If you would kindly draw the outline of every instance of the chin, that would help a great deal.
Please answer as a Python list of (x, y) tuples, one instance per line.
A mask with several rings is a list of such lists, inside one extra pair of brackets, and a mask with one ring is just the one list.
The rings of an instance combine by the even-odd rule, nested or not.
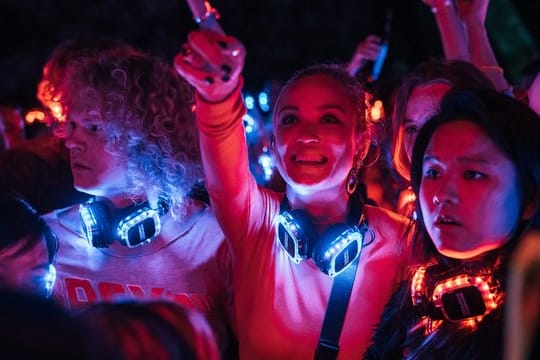
[(474, 258), (482, 255), (492, 250), (500, 248), (499, 246), (492, 246), (488, 247), (482, 247), (471, 249), (459, 249), (449, 248), (437, 247), (437, 250), (443, 255), (450, 258), (461, 260), (466, 260)]
[(100, 196), (100, 193), (95, 187), (88, 184), (84, 184), (74, 183), (74, 187), (77, 191), (82, 192), (89, 195), (96, 196)]

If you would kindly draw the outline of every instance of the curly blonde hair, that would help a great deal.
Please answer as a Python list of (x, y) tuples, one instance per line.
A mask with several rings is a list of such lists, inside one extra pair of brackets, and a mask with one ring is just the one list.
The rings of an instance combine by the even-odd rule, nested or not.
[[(195, 123), (193, 91), (189, 84), (178, 76), (170, 66), (160, 59), (127, 46), (107, 47), (73, 54), (70, 61), (63, 65), (64, 75), (51, 82), (41, 81), (48, 86), (47, 98), (55, 101), (57, 114), (83, 113), (91, 115), (93, 123), (103, 129), (106, 137), (106, 150), (115, 155), (126, 157), (128, 164), (128, 193), (133, 200), (144, 197), (149, 190), (168, 202), (173, 215), (181, 215), (181, 202), (186, 193), (197, 180), (203, 176), (198, 143), (198, 134)], [(55, 122), (61, 129), (65, 124), (65, 117), (57, 116)]]

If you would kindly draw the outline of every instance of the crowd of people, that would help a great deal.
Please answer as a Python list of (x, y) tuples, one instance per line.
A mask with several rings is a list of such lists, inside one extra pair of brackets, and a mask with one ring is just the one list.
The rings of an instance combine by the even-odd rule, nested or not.
[[(106, 39), (76, 39), (60, 43), (44, 65), (36, 95), (49, 117), (47, 132), (36, 140), (4, 135), (0, 144), (0, 301), (3, 351), (8, 358), (155, 359), (530, 359), (540, 356), (540, 132), (538, 63), (531, 61), (518, 85), (510, 86), (491, 49), (484, 24), (490, 0), (422, 0), (433, 12), (443, 44), (444, 58), (425, 60), (405, 75), (385, 104), (384, 120), (375, 123), (369, 114), (373, 93), (358, 72), (382, 52), (382, 39), (372, 34), (359, 44), (349, 64), (317, 63), (293, 73), (272, 103), (272, 126), (268, 147), (276, 167), (273, 182), (262, 185), (253, 174), (244, 120), (247, 109), (242, 95), (244, 62), (249, 53), (240, 40), (216, 27), (190, 31), (172, 64), (122, 41)], [(373, 171), (391, 175), (369, 178)], [(38, 180), (51, 176), (50, 185)]]

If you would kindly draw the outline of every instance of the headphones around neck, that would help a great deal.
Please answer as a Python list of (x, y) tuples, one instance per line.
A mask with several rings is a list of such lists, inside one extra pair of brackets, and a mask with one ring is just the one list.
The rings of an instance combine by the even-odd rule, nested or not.
[(360, 254), (363, 247), (369, 244), (364, 243), (366, 233), (369, 229), (364, 218), (362, 202), (355, 197), (350, 200), (351, 209), (348, 215), (347, 223), (341, 223), (333, 224), (321, 234), (318, 234), (309, 214), (301, 209), (291, 210), (286, 196), (280, 205), (280, 213), (276, 219), (276, 231), (279, 242), (290, 258), (297, 264), (311, 258), (322, 272), (331, 277), (335, 277), (344, 271)]
[(94, 198), (79, 206), (79, 211), (83, 226), (83, 232), (90, 245), (99, 248), (107, 247), (117, 240), (123, 245), (130, 248), (141, 246), (149, 243), (158, 236), (161, 230), (161, 222), (160, 217), (167, 213), (168, 209), (168, 204), (164, 201), (159, 200), (157, 209), (152, 209), (147, 201), (140, 204), (136, 204), (123, 208), (116, 208), (109, 200), (97, 200)]
[(485, 316), (498, 307), (502, 295), (502, 291), (499, 283), (492, 274), (478, 275), (463, 273), (441, 279), (436, 282), (432, 288), (427, 285), (429, 281), (425, 279), (430, 276), (427, 268), (419, 267), (415, 272), (411, 284), (411, 297), (413, 305), (421, 317), (427, 316), (433, 320), (445, 320), (456, 323), (465, 322), (473, 326), (482, 320)]

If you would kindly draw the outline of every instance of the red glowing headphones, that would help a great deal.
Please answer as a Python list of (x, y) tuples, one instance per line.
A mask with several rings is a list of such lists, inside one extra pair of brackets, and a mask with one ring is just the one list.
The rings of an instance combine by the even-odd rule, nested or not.
[(445, 320), (456, 323), (463, 322), (473, 326), (482, 320), (485, 316), (498, 307), (502, 296), (501, 288), (497, 280), (491, 275), (484, 275), (460, 274), (437, 281), (431, 290), (426, 287), (427, 268), (419, 267), (414, 274), (411, 284), (411, 298), (414, 306), (422, 316), (427, 316), (434, 320)]

